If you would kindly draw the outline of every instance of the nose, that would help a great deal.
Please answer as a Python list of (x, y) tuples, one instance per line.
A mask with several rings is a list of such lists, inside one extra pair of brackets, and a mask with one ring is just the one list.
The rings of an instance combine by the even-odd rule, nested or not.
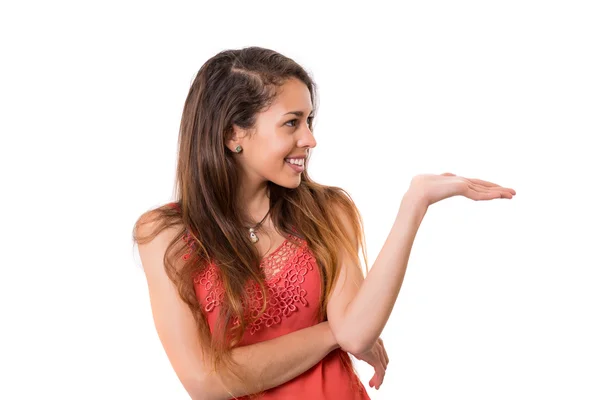
[(303, 147), (313, 148), (315, 147), (317, 143), (315, 138), (314, 137), (313, 133), (308, 126), (306, 126), (299, 132), (300, 136), (298, 140), (297, 146), (302, 148)]

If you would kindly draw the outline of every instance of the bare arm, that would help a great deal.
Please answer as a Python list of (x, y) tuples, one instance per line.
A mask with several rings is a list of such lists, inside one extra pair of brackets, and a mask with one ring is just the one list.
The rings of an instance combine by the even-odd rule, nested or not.
[[(140, 257), (147, 280), (153, 318), (158, 335), (170, 362), (182, 384), (193, 400), (214, 400), (225, 399), (248, 394), (236, 378), (222, 371), (211, 373), (211, 368), (203, 358), (195, 320), (187, 304), (181, 299), (175, 286), (167, 276), (164, 267), (163, 256), (169, 243), (175, 233), (171, 228), (159, 233), (151, 242), (139, 246)], [(268, 341), (233, 349), (233, 359), (241, 365), (242, 372), (248, 376), (250, 382), (261, 382), (260, 391), (280, 385), (303, 373), (319, 362), (331, 351), (339, 347), (329, 327), (329, 322), (324, 322)], [(225, 388), (229, 388), (230, 394)]]
[[(314, 326), (296, 331), (274, 339), (247, 346), (240, 347), (233, 349), (233, 356), (235, 361), (241, 364), (250, 382), (261, 382), (260, 390), (266, 390), (280, 385), (295, 378), (314, 366), (333, 350), (339, 347), (336, 342), (327, 321)], [(239, 396), (246, 395), (245, 389), (234, 376), (221, 372), (218, 376), (210, 375), (206, 378), (204, 388), (210, 388), (211, 393), (208, 397), (204, 396), (198, 398), (207, 399), (223, 400)], [(225, 385), (230, 391), (225, 390)]]
[[(342, 255), (340, 279), (335, 285), (334, 295), (328, 306), (328, 317), (334, 336), (343, 349), (353, 354), (361, 353), (373, 347), (388, 320), (401, 288), (415, 236), (429, 206), (444, 199), (459, 195), (474, 200), (491, 200), (501, 198), (511, 199), (516, 193), (515, 189), (503, 187), (494, 183), (478, 179), (461, 177), (448, 172), (441, 174), (421, 174), (414, 177), (408, 190), (403, 198), (391, 231), (378, 257), (363, 282), (359, 266), (353, 264), (352, 260)], [(354, 236), (350, 224), (346, 222), (350, 236)]]
[[(390, 233), (381, 251), (360, 287), (354, 290), (355, 294), (339, 318), (339, 324), (334, 331), (335, 336), (344, 349), (354, 354), (361, 353), (368, 350), (373, 346), (383, 330), (388, 320), (398, 296), (405, 274), (411, 250), (416, 234), (428, 208), (421, 198), (409, 191), (403, 197), (400, 208)], [(357, 268), (348, 268), (349, 274)]]

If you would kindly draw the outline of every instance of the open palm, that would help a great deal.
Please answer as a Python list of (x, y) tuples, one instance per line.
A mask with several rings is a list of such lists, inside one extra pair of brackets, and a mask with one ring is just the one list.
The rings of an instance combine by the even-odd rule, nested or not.
[(515, 189), (506, 188), (494, 183), (478, 179), (461, 177), (451, 173), (444, 173), (440, 175), (432, 174), (423, 174), (415, 176), (412, 180), (409, 190), (424, 200), (427, 205), (431, 205), (444, 199), (459, 195), (478, 201), (483, 200), (490, 200), (498, 198), (504, 198), (511, 199), (516, 193)]

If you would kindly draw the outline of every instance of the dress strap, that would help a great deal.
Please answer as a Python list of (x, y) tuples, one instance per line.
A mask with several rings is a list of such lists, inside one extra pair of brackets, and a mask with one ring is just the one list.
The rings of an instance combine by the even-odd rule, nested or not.
[(167, 203), (166, 205), (171, 208), (176, 209), (180, 211), (180, 207), (178, 202), (169, 202), (171, 203)]

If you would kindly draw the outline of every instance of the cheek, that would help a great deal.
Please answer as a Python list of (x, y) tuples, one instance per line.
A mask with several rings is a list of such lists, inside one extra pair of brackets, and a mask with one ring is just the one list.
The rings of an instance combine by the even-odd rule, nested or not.
[(293, 138), (291, 135), (287, 136), (282, 132), (277, 132), (277, 133), (264, 140), (260, 145), (265, 152), (258, 151), (262, 160), (262, 164), (259, 160), (260, 164), (270, 169), (274, 168), (281, 169), (286, 166), (285, 158), (293, 153), (295, 148)]
[(292, 154), (294, 148), (290, 145), (287, 143), (283, 143), (275, 146), (273, 146), (271, 154), (272, 155), (271, 159), (279, 163), (283, 163), (285, 158), (291, 154)]

